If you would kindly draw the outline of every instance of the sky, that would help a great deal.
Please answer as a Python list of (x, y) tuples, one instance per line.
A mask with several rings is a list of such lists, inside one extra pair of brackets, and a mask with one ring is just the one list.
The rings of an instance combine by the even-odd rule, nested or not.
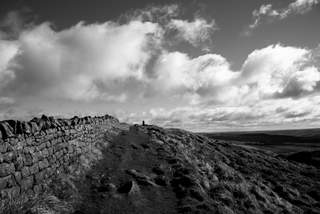
[(33, 117), (44, 114), (60, 117), (112, 114), (124, 122), (139, 123), (144, 119), (147, 123), (168, 127), (182, 128), (193, 131), (221, 131), (320, 128), (320, 0), (246, 0), (242, 1), (236, 0), (138, 0), (132, 1), (116, 0), (64, 0), (1, 0), (0, 7), (0, 120), (13, 119), (29, 120)]

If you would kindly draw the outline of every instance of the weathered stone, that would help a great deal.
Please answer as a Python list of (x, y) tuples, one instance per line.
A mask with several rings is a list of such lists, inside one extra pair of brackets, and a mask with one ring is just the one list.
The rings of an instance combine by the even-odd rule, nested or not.
[(22, 122), (22, 127), (25, 134), (30, 134), (31, 133), (31, 129), (30, 125), (26, 122)]
[(4, 189), (9, 186), (9, 183), (12, 182), (12, 180), (11, 182), (12, 176), (10, 175), (2, 178), (0, 178), (0, 190)]
[(9, 175), (15, 171), (15, 168), (13, 163), (9, 164), (7, 163), (3, 163), (1, 164), (0, 165), (0, 177), (4, 177), (8, 175)]
[(9, 137), (13, 137), (14, 136), (12, 127), (6, 122), (0, 122), (0, 131), (2, 135), (3, 140), (4, 139)]
[(23, 168), (24, 164), (23, 159), (24, 159), (20, 154), (20, 157), (19, 155), (14, 163), (14, 165), (17, 171), (18, 170), (19, 171)]
[(20, 194), (20, 188), (18, 187), (13, 187), (11, 188), (2, 190), (1, 193), (1, 198), (7, 198), (12, 199), (18, 197)]
[(23, 167), (21, 172), (23, 177), (25, 178), (26, 177), (30, 175), (30, 171), (29, 167)]
[(4, 154), (3, 153), (3, 158), (4, 162), (10, 163), (11, 162), (16, 159), (16, 155), (15, 152), (11, 151), (13, 152), (8, 152)]
[(34, 181), (34, 180), (33, 176), (29, 176), (29, 177), (24, 178), (21, 183), (21, 188), (24, 192), (25, 191), (29, 189), (32, 188)]
[(39, 172), (39, 168), (38, 164), (34, 164), (34, 165), (30, 167), (30, 173), (33, 174), (37, 174), (35, 173)]
[(42, 186), (40, 185), (35, 185), (33, 188), (34, 193), (37, 195), (41, 193), (42, 191)]
[(22, 177), (22, 176), (21, 172), (18, 171), (14, 173), (14, 177), (16, 182), (20, 185), (21, 185)]
[(41, 184), (45, 177), (45, 172), (43, 171), (41, 171), (36, 174), (35, 175), (35, 180), (37, 184)]
[(48, 148), (48, 152), (51, 157), (53, 153), (53, 148)]
[(31, 154), (27, 154), (25, 155), (24, 164), (27, 166), (31, 166), (33, 163), (33, 156), (32, 158)]
[(39, 130), (39, 128), (36, 122), (31, 122), (27, 123), (29, 124), (31, 131), (31, 133), (37, 133)]
[(44, 157), (48, 157), (49, 155), (49, 153), (47, 149), (43, 149), (42, 152), (42, 153)]
[(39, 162), (39, 167), (41, 170), (48, 167), (49, 165), (48, 161), (49, 160), (45, 159), (44, 160)]
[(5, 142), (0, 142), (0, 153), (4, 153), (7, 152), (7, 143)]

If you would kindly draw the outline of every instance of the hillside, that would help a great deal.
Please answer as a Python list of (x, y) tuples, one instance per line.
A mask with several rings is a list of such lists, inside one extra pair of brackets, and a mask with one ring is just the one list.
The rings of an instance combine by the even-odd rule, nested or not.
[(224, 214), (241, 213), (320, 213), (320, 170), (314, 167), (289, 161), (280, 157), (274, 153), (230, 144), (222, 141), (211, 139), (199, 134), (195, 134), (177, 129), (164, 129), (153, 126), (131, 126), (129, 130), (124, 131), (113, 139), (109, 145), (103, 152), (103, 159), (96, 164), (81, 179), (67, 178), (61, 179), (52, 193), (49, 207), (47, 198), (31, 207), (28, 213), (75, 213), (79, 214), (96, 213), (218, 213)]

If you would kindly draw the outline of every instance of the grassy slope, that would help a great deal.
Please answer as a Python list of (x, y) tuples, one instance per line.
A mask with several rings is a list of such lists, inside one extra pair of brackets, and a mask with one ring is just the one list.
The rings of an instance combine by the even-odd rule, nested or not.
[[(151, 126), (135, 126), (117, 136), (102, 153), (104, 158), (100, 161), (84, 176), (77, 180), (70, 175), (56, 183), (51, 194), (51, 201), (57, 201), (51, 205), (44, 200), (43, 204), (47, 207), (46, 212), (42, 212), (37, 209), (30, 209), (36, 213), (76, 213), (80, 214), (109, 213), (210, 213), (233, 214), (250, 213), (254, 214), (265, 213), (320, 213), (320, 170), (314, 167), (292, 162), (280, 157), (274, 153), (231, 144), (220, 140), (211, 139), (201, 135), (175, 129), (167, 130)], [(59, 205), (65, 209), (55, 212)]]

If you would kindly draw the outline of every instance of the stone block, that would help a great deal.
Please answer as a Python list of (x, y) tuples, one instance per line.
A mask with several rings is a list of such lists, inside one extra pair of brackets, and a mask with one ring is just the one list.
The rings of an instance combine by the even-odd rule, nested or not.
[(6, 152), (8, 153), (3, 154), (3, 158), (4, 162), (10, 163), (11, 162), (16, 158), (16, 152), (12, 151), (10, 152)]
[(0, 177), (4, 177), (9, 175), (15, 171), (15, 167), (13, 163), (9, 164), (7, 163), (4, 163), (0, 164)]
[(4, 122), (4, 121), (0, 123), (0, 131), (2, 135), (3, 140), (4, 139), (7, 138), (12, 137), (14, 136), (13, 131), (14, 131), (12, 127), (10, 126), (8, 122)]
[(45, 171), (41, 171), (36, 174), (35, 175), (35, 180), (37, 184), (41, 184), (45, 178)]
[(20, 188), (18, 187), (13, 187), (11, 188), (10, 188), (2, 190), (1, 190), (0, 194), (1, 192), (1, 198), (7, 198), (11, 199), (16, 198), (20, 195)]
[(0, 178), (0, 190), (4, 189), (8, 187), (10, 182), (12, 183), (12, 176), (11, 175), (4, 177)]
[(37, 195), (41, 194), (43, 189), (41, 185), (35, 185), (33, 188), (34, 193)]
[(39, 172), (39, 167), (37, 163), (36, 163), (30, 167), (30, 173), (33, 174), (37, 174), (35, 173)]
[(24, 192), (25, 191), (32, 188), (34, 183), (34, 177), (32, 176), (28, 176), (30, 177), (27, 177), (23, 179), (22, 179), (21, 184), (21, 188)]
[(42, 153), (45, 158), (49, 156), (49, 153), (47, 149), (46, 148), (42, 150)]
[(22, 177), (22, 173), (18, 171), (14, 173), (14, 177), (17, 184), (18, 183), (20, 185), (21, 185)]
[(24, 165), (23, 159), (25, 159), (21, 156), (18, 156), (14, 163), (14, 165), (17, 171), (18, 169), (18, 171), (22, 170), (22, 169)]
[(28, 177), (30, 175), (30, 171), (29, 167), (23, 167), (21, 171), (22, 175), (23, 178)]
[(48, 152), (51, 157), (53, 153), (53, 148), (48, 148)]
[(39, 162), (39, 167), (41, 170), (48, 167), (49, 165), (49, 163), (47, 159), (43, 159), (45, 160)]
[(7, 152), (7, 143), (5, 142), (0, 142), (0, 153), (4, 153)]
[(29, 166), (31, 166), (33, 163), (33, 158), (31, 154), (26, 154), (24, 160), (24, 165)]

